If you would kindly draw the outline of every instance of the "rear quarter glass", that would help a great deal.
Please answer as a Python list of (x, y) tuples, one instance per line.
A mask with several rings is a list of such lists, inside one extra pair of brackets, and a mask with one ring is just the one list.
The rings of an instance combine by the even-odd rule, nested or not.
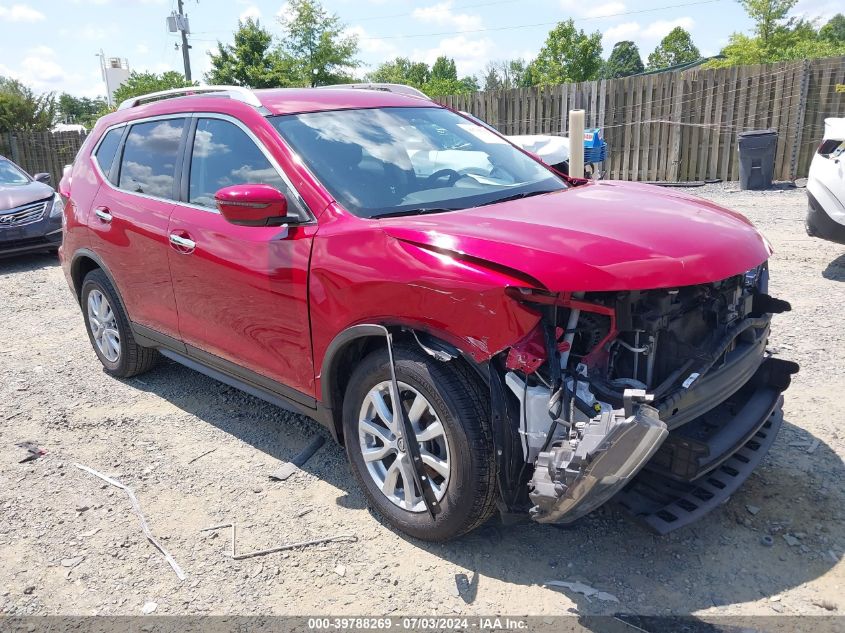
[(94, 153), (94, 158), (103, 174), (108, 178), (112, 164), (122, 136), (124, 129), (123, 127), (110, 129), (105, 135)]

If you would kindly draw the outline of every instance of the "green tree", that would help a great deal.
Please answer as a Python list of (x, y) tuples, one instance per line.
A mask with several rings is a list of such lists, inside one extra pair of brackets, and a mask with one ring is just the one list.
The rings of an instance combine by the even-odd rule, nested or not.
[(394, 83), (408, 85), (419, 88), (426, 84), (431, 79), (431, 72), (428, 66), (425, 62), (413, 62), (407, 58), (402, 57), (398, 57), (390, 61), (385, 62), (380, 65), (371, 73), (367, 77), (368, 81), (380, 83)]
[(343, 34), (344, 26), (337, 15), (328, 13), (317, 0), (289, 0), (287, 13), (279, 18), (283, 30), (280, 49), (281, 55), (289, 61), (293, 82), (298, 85), (312, 86), (327, 85), (344, 82), (350, 79), (349, 71), (361, 65), (356, 58), (358, 51), (357, 37)]
[(273, 43), (273, 37), (269, 31), (261, 27), (258, 21), (248, 17), (244, 22), (239, 20), (233, 44), (217, 43), (217, 53), (209, 52), (212, 67), (205, 77), (207, 83), (221, 85), (238, 85), (256, 88), (284, 87), (291, 84), (290, 60), (284, 57)]
[(603, 64), (602, 56), (601, 33), (597, 31), (589, 35), (582, 30), (576, 29), (572, 19), (559, 23), (551, 30), (537, 58), (530, 66), (533, 83), (545, 85), (585, 81), (596, 79)]
[(478, 82), (474, 77), (468, 76), (459, 79), (455, 60), (441, 55), (435, 61), (431, 68), (430, 78), (421, 88), (428, 96), (435, 97), (475, 92), (480, 89)]
[(97, 98), (93, 99), (85, 97), (79, 98), (67, 93), (62, 93), (59, 97), (57, 102), (58, 112), (58, 117), (61, 122), (80, 124), (88, 128), (92, 127), (98, 118), (108, 112), (109, 108), (105, 98)]
[(25, 132), (50, 130), (56, 120), (58, 112), (55, 95), (51, 93), (37, 95), (28, 87), (16, 80), (0, 77), (0, 132), (19, 131)]
[(707, 66), (716, 68), (744, 64), (755, 64), (845, 55), (845, 38), (837, 39), (838, 29), (845, 29), (845, 17), (837, 15), (817, 32), (813, 23), (807, 20), (786, 15), (795, 5), (795, 0), (739, 0), (755, 23), (753, 36), (741, 33), (732, 34), (727, 45), (721, 51), (723, 59), (710, 61)]
[(457, 80), (458, 78), (455, 60), (444, 56), (440, 56), (435, 61), (431, 69), (431, 80)]
[(478, 82), (474, 77), (467, 76), (461, 79), (440, 79), (432, 78), (420, 88), (427, 96), (436, 97), (450, 95), (465, 94), (475, 92), (480, 89)]
[(484, 85), (484, 90), (508, 89), (522, 87), (528, 87), (532, 85), (528, 64), (522, 59), (513, 59), (489, 62), (486, 67), (483, 75)]
[(602, 70), (602, 74), (604, 78), (615, 78), (624, 77), (644, 72), (644, 67), (639, 50), (635, 43), (631, 41), (620, 41), (615, 44), (609, 57)]
[(491, 62), (486, 66), (483, 78), (483, 91), (491, 91), (503, 89), (503, 82), (495, 63)]
[(738, 0), (755, 24), (755, 33), (758, 38), (761, 49), (766, 54), (775, 45), (778, 32), (787, 26), (787, 14), (796, 5), (798, 0)]
[(819, 29), (819, 37), (826, 41), (837, 43), (841, 43), (845, 42), (845, 15), (839, 13), (834, 16), (824, 25)]
[(118, 103), (124, 100), (153, 92), (171, 89), (198, 85), (198, 82), (188, 82), (181, 73), (174, 71), (169, 71), (159, 74), (151, 72), (142, 72), (132, 71), (127, 80), (114, 91), (114, 100)]
[(522, 88), (532, 86), (534, 83), (531, 71), (528, 63), (524, 60), (520, 58), (510, 60), (503, 62), (501, 67), (503, 86), (505, 88)]
[(688, 31), (678, 26), (663, 38), (656, 48), (648, 57), (648, 66), (650, 70), (654, 70), (673, 66), (698, 60), (701, 56), (699, 50), (694, 44)]

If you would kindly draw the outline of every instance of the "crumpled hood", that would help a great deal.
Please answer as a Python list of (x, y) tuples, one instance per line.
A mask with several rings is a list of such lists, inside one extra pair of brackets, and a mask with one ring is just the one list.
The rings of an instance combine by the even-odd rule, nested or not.
[(697, 197), (649, 185), (614, 181), (601, 181), (546, 195), (459, 211), (425, 216), (388, 218), (380, 221), (382, 229), (392, 237), (424, 247), (506, 267), (532, 277), (545, 288), (555, 291), (591, 291), (630, 290), (691, 285), (717, 281), (753, 268), (769, 258), (772, 248), (744, 216)]
[(53, 189), (49, 186), (39, 182), (32, 181), (27, 184), (17, 185), (0, 185), (0, 212), (6, 211), (13, 208), (50, 197), (54, 193)]

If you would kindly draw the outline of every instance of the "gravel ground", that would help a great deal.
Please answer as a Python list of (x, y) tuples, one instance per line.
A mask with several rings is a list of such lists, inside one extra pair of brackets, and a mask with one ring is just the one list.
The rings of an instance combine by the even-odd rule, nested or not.
[[(149, 374), (123, 382), (106, 377), (88, 343), (81, 317), (54, 257), (32, 256), (0, 261), (0, 526), (0, 614), (140, 614), (155, 604), (155, 614), (511, 614), (515, 615), (632, 613), (649, 614), (825, 614), (845, 612), (845, 510), (843, 489), (845, 354), (841, 333), (845, 286), (845, 247), (808, 238), (804, 233), (805, 191), (788, 188), (753, 194), (729, 184), (690, 190), (748, 215), (774, 244), (771, 291), (792, 302), (793, 312), (776, 317), (771, 344), (783, 356), (803, 366), (786, 396), (786, 422), (769, 456), (732, 500), (698, 523), (661, 539), (604, 508), (567, 530), (528, 523), (505, 527), (495, 521), (457, 542), (437, 546), (411, 540), (383, 525), (369, 510), (353, 482), (342, 450), (329, 440), (302, 470), (285, 482), (270, 482), (268, 475), (323, 431), (316, 423), (278, 409), (166, 360)], [(355, 534), (356, 543), (337, 543), (240, 561), (229, 558), (229, 531), (200, 532), (202, 527), (237, 521), (240, 552), (329, 535)], [(134, 487), (150, 527), (186, 572), (182, 582), (143, 535), (124, 492), (72, 466), (78, 461)], [(548, 580), (583, 581), (618, 598), (619, 604), (540, 586)], [(22, 465), (21, 441), (32, 441), (47, 450), (47, 456)]]

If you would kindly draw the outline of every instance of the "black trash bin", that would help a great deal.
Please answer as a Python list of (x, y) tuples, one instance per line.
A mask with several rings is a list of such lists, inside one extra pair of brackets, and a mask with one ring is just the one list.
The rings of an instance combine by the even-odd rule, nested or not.
[(741, 132), (738, 136), (739, 168), (740, 186), (742, 190), (756, 190), (769, 188), (772, 182), (778, 137), (777, 131), (772, 129)]

